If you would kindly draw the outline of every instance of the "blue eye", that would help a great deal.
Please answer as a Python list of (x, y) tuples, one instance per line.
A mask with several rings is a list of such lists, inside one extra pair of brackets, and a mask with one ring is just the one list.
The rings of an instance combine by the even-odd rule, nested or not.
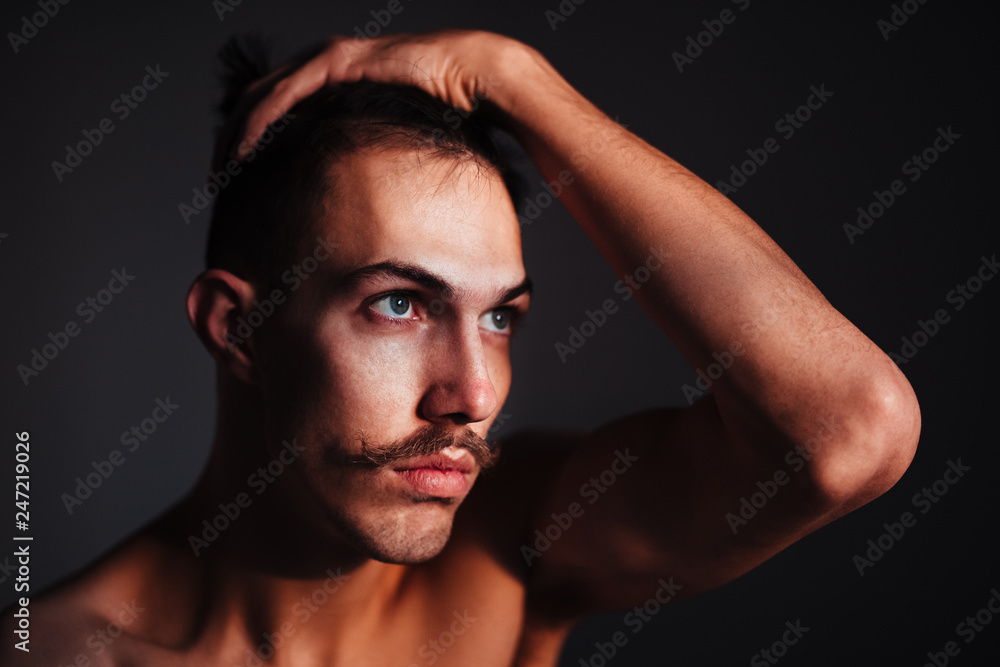
[(499, 308), (488, 312), (480, 318), (480, 326), (485, 329), (497, 333), (506, 333), (510, 330), (511, 322), (511, 314), (509, 308)]
[(393, 294), (380, 299), (372, 304), (371, 308), (380, 314), (395, 319), (412, 319), (414, 314), (412, 304), (410, 300), (406, 295), (398, 294)]

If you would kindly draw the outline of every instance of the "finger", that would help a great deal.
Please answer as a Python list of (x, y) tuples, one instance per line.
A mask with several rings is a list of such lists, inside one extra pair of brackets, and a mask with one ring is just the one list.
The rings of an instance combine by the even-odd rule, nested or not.
[(236, 147), (236, 157), (241, 160), (254, 147), (266, 128), (290, 110), (295, 104), (316, 92), (324, 86), (353, 79), (346, 75), (349, 65), (348, 59), (342, 56), (342, 50), (333, 45), (322, 57), (311, 60), (295, 72), (276, 81), (264, 97), (256, 101), (244, 124), (244, 128)]
[(224, 125), (218, 132), (212, 161), (213, 169), (218, 169), (228, 159), (234, 157), (233, 147), (237, 137), (242, 136), (245, 126), (245, 118), (249, 110), (253, 108), (267, 93), (278, 79), (293, 69), (296, 63), (286, 63), (254, 82), (244, 91)]

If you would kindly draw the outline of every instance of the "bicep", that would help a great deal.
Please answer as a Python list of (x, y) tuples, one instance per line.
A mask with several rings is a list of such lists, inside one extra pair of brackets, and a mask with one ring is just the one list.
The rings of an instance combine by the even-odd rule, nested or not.
[(843, 510), (821, 498), (806, 466), (797, 466), (794, 456), (760, 454), (760, 449), (743, 446), (725, 430), (711, 395), (686, 409), (661, 409), (633, 415), (607, 425), (582, 440), (555, 475), (547, 493), (538, 504), (523, 553), (530, 569), (529, 583), (536, 593), (572, 591), (572, 603), (579, 613), (631, 606), (649, 598), (662, 579), (679, 584), (682, 598), (714, 588), (750, 570), (785, 547), (838, 516)]

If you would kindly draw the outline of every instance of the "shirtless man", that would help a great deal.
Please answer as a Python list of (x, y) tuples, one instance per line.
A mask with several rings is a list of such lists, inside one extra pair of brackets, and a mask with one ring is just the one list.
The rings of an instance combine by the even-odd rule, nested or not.
[[(553, 666), (569, 628), (587, 614), (691, 597), (738, 577), (807, 534), (887, 491), (908, 468), (919, 436), (919, 407), (908, 383), (884, 353), (833, 308), (773, 241), (729, 200), (680, 165), (609, 119), (571, 87), (538, 52), (510, 38), (471, 30), (365, 39), (331, 38), (309, 55), (259, 81), (245, 97), (224, 140), (248, 169), (304, 121), (293, 111), (343, 81), (413, 85), (454, 108), (480, 111), (515, 136), (548, 182), (562, 184), (559, 198), (620, 276), (646, 266), (650, 278), (633, 296), (697, 369), (713, 369), (712, 393), (686, 409), (661, 409), (628, 415), (589, 434), (527, 433), (503, 444), (510, 456), (480, 477), (497, 453), (484, 442), (510, 387), (509, 335), (531, 298), (521, 255), (518, 219), (497, 167), (489, 159), (440, 150), (388, 133), (375, 145), (351, 145), (310, 173), (288, 168), (289, 178), (312, 184), (311, 197), (279, 201), (274, 211), (303, 213), (287, 255), (275, 244), (275, 257), (314, 258), (294, 291), (251, 259), (255, 250), (231, 250), (193, 283), (187, 302), (191, 323), (219, 367), (217, 429), (211, 461), (196, 488), (179, 507), (72, 580), (31, 602), (31, 653), (12, 649), (13, 618), (4, 619), (3, 664), (82, 665), (507, 666)], [(733, 528), (739, 499), (775, 483), (766, 510)], [(780, 478), (797, 446), (797, 473)]]

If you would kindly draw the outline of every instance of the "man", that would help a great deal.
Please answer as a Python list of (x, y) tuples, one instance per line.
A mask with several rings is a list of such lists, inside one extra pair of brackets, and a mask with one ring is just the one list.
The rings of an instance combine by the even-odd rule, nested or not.
[[(553, 665), (571, 624), (593, 612), (681, 600), (731, 581), (805, 535), (885, 492), (904, 474), (920, 434), (917, 400), (892, 361), (834, 309), (766, 234), (715, 189), (599, 112), (531, 48), (505, 37), (473, 30), (365, 39), (338, 38), (254, 84), (233, 113), (214, 168), (236, 174), (219, 196), (209, 243), (209, 269), (195, 280), (186, 302), (192, 326), (218, 364), (218, 423), (212, 458), (198, 486), (180, 506), (75, 579), (32, 604), (32, 664), (430, 665)], [(659, 409), (624, 417), (589, 434), (527, 433), (503, 444), (512, 457), (505, 462), (485, 440), (510, 387), (509, 336), (531, 298), (504, 167), (479, 125), (481, 113), (514, 135), (548, 181), (562, 183), (560, 199), (620, 276), (649, 276), (633, 296), (697, 369), (712, 378), (712, 393), (685, 410)], [(763, 483), (769, 490), (766, 509), (749, 520), (732, 512)], [(779, 479), (792, 456), (797, 473)]]

